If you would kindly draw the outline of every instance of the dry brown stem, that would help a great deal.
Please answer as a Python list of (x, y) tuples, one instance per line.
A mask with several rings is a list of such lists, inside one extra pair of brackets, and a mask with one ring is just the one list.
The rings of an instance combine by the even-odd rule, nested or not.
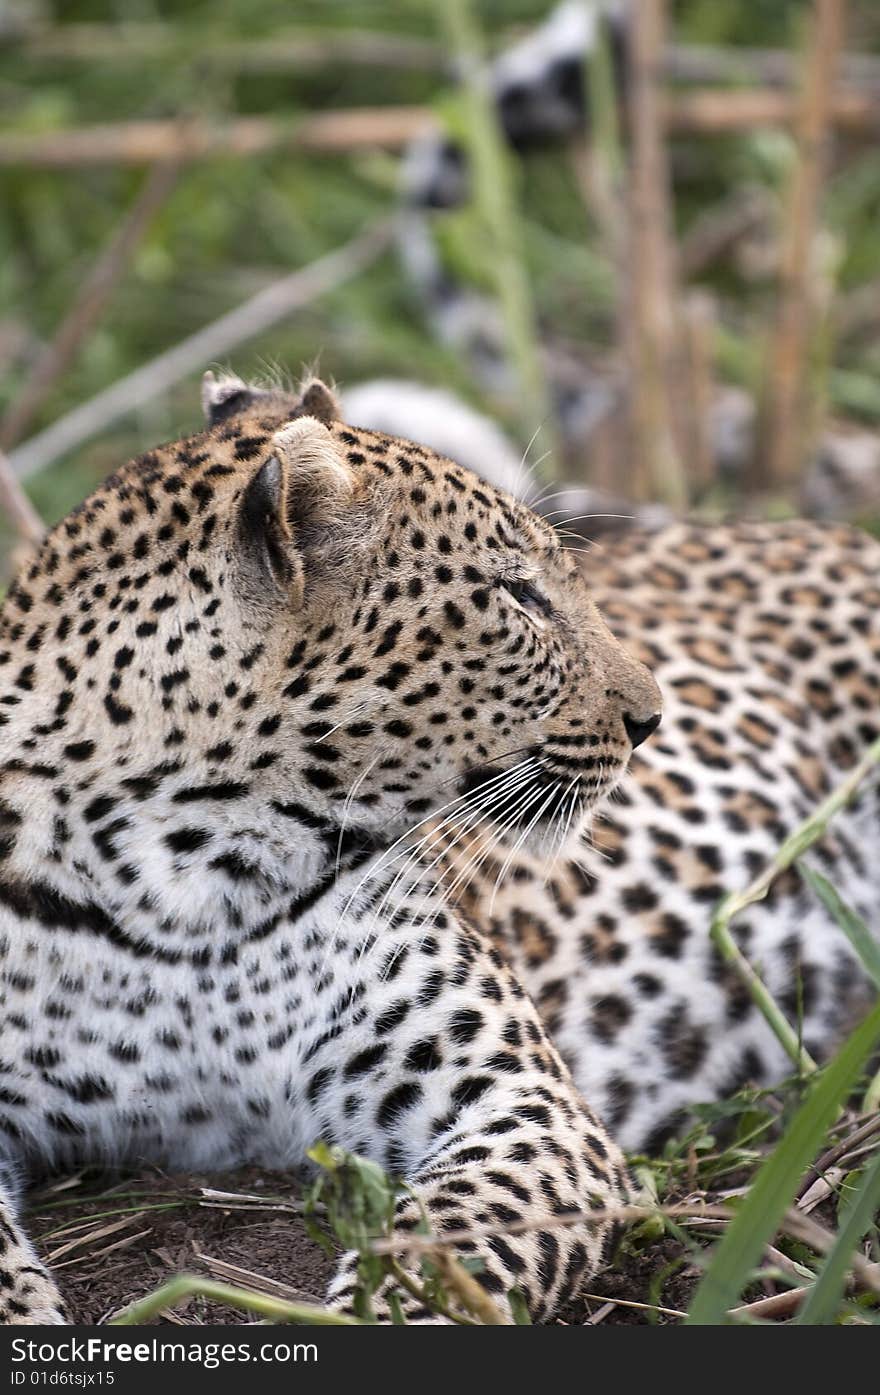
[(655, 498), (677, 509), (686, 504), (686, 484), (681, 455), (680, 418), (676, 413), (674, 391), (681, 351), (678, 328), (669, 177), (664, 118), (658, 79), (666, 25), (666, 0), (645, 0), (635, 9), (632, 28), (632, 61), (630, 115), (631, 139), (629, 285), (629, 304), (632, 329), (626, 346), (630, 357), (631, 419), (640, 495)]
[(27, 380), (0, 421), (0, 446), (8, 448), (22, 437), (51, 388), (73, 360), (78, 349), (107, 306), (134, 253), (159, 209), (163, 205), (175, 184), (177, 171), (176, 165), (155, 165), (148, 174), (134, 202), (99, 255), (56, 333), (38, 357)]
[(829, 158), (832, 89), (845, 26), (846, 0), (816, 0), (804, 64), (804, 79), (798, 128), (798, 153), (791, 181), (783, 240), (780, 297), (769, 357), (763, 459), (755, 461), (748, 482), (752, 488), (788, 486), (798, 477), (807, 442), (806, 423), (814, 423), (809, 380), (810, 359), (818, 315), (815, 290), (815, 255), (822, 191)]

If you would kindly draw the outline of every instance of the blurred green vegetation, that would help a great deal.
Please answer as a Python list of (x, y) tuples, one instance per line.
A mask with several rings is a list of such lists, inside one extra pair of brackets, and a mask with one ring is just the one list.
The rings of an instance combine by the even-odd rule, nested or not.
[[(164, 25), (167, 40), (157, 47), (120, 44), (118, 55), (92, 60), (41, 55), (37, 45), (0, 43), (0, 130), (40, 132), (147, 117), (262, 113), (289, 116), (360, 105), (449, 104), (450, 79), (443, 67), (382, 67), (332, 61), (295, 71), (238, 71), (228, 54), (238, 41), (356, 29), (411, 36), (444, 45), (437, 0), (220, 0), (115, 0), (24, 4), (16, 14), (42, 31), (84, 24)], [(279, 151), (248, 159), (210, 158), (185, 167), (173, 192), (145, 235), (104, 316), (43, 404), (31, 431), (39, 429), (286, 272), (337, 246), (393, 206), (398, 161), (380, 152), (318, 156)], [(15, 399), (39, 345), (50, 340), (84, 277), (136, 194), (145, 173), (137, 168), (0, 168), (0, 410)], [(375, 374), (395, 374), (451, 387), (492, 410), (456, 353), (434, 342), (396, 258), (390, 252), (367, 273), (235, 353), (233, 366), (245, 376), (279, 364), (292, 371), (318, 358), (324, 371), (346, 385)], [(613, 339), (612, 280), (564, 150), (541, 150), (516, 166), (525, 258), (540, 315), (563, 338), (601, 354)], [(733, 136), (676, 142), (676, 216), (681, 232), (738, 186), (759, 185), (780, 200), (793, 151), (789, 137), (776, 130)], [(106, 471), (141, 447), (198, 425), (198, 389), (191, 379), (30, 482), (32, 497), (48, 520), (62, 515)], [(826, 202), (839, 292), (845, 294), (880, 278), (880, 146), (865, 139), (839, 151)], [(678, 42), (795, 48), (808, 6), (805, 0), (682, 0), (672, 8)], [(719, 261), (707, 276), (724, 303), (725, 372), (746, 380), (756, 373), (755, 326), (766, 321), (774, 279)], [(870, 387), (880, 379), (880, 331), (876, 325), (833, 348), (841, 393), (861, 415), (873, 416), (880, 401)], [(489, 251), (474, 235), (474, 213), (469, 207), (446, 216), (439, 231), (445, 256), (457, 274), (485, 284)], [(548, 0), (480, 0), (475, 9), (493, 49), (549, 12)], [(880, 9), (875, 0), (852, 0), (850, 49), (880, 51)]]

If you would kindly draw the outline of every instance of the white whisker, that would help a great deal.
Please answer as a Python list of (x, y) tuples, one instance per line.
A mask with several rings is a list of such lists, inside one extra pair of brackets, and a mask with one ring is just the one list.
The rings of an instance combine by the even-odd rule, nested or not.
[(499, 889), (506, 873), (520, 848), (527, 839), (529, 834), (542, 815), (545, 809), (557, 795), (559, 786), (555, 781), (547, 798), (542, 804), (537, 812), (510, 851), (497, 876), (490, 900), (488, 914), (491, 916)]
[[(531, 781), (535, 772), (530, 770), (521, 772), (517, 779), (494, 791), (488, 802), (475, 805), (468, 811), (464, 824), (460, 820), (460, 811), (444, 820), (440, 826), (430, 831), (415, 847), (401, 870), (394, 878), (384, 894), (375, 914), (380, 918), (385, 906), (409, 868), (419, 864), (418, 880), (422, 880), (483, 818), (490, 817), (489, 811), (497, 804), (508, 800), (513, 792)], [(439, 842), (444, 843), (440, 851), (432, 861), (426, 864), (424, 859)], [(457, 830), (450, 841), (444, 841), (443, 826), (451, 826)]]
[(340, 869), (340, 864), (344, 835), (353, 799), (366, 778), (375, 767), (382, 756), (379, 752), (350, 787), (343, 805), (335, 862), (335, 876), (338, 880)]
[(528, 788), (522, 792), (516, 808), (511, 815), (499, 828), (490, 830), (486, 829), (487, 835), (486, 844), (481, 853), (475, 858), (468, 858), (451, 884), (442, 884), (440, 899), (432, 914), (431, 923), (450, 901), (459, 886), (467, 886), (488, 856), (496, 851), (501, 840), (508, 829), (515, 826), (547, 786), (542, 785), (532, 791)]

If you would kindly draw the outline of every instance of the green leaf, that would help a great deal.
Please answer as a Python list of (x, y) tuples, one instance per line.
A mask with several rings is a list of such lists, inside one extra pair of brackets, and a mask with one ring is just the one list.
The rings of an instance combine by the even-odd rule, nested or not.
[(515, 1325), (531, 1325), (531, 1320), (523, 1294), (517, 1288), (511, 1288), (507, 1293), (507, 1297), (514, 1320)]
[(797, 863), (799, 872), (847, 936), (875, 984), (880, 990), (880, 947), (861, 918), (842, 898), (832, 883), (808, 864)]
[(813, 1325), (833, 1323), (837, 1317), (853, 1253), (872, 1223), (875, 1212), (880, 1204), (880, 1151), (878, 1151), (864, 1171), (861, 1184), (855, 1197), (848, 1207), (846, 1218), (838, 1234), (834, 1247), (829, 1253), (809, 1296), (796, 1319), (798, 1324)]
[(812, 1082), (805, 1099), (779, 1144), (760, 1169), (753, 1185), (715, 1250), (691, 1306), (687, 1320), (690, 1325), (725, 1324), (730, 1307), (734, 1306), (765, 1245), (775, 1233), (804, 1172), (820, 1148), (826, 1132), (835, 1119), (869, 1053), (880, 1036), (880, 1002), (870, 1015), (860, 1024), (831, 1063)]
[(853, 1204), (857, 1202), (864, 1173), (864, 1168), (855, 1168), (847, 1173), (841, 1180), (837, 1188), (837, 1204), (836, 1211), (838, 1230), (843, 1226), (852, 1208)]
[(880, 946), (868, 930), (863, 921), (843, 900), (831, 882), (807, 864), (799, 862), (798, 871), (846, 935), (876, 987), (880, 990)]

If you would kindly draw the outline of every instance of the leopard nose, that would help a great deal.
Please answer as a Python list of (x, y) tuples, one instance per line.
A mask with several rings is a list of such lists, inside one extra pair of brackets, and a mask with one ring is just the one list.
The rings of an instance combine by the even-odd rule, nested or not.
[(636, 719), (629, 713), (623, 713), (623, 721), (625, 729), (633, 748), (637, 747), (645, 741), (657, 728), (661, 719), (659, 711), (646, 720), (642, 721)]

